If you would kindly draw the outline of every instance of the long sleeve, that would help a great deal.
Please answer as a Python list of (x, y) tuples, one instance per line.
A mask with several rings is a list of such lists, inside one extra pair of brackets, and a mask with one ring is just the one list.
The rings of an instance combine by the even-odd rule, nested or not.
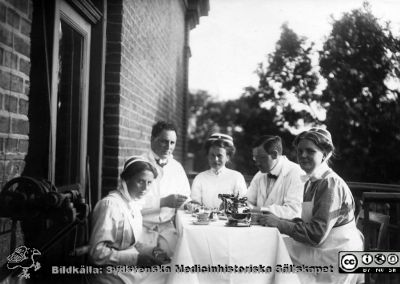
[(304, 188), (303, 183), (300, 178), (301, 173), (300, 169), (293, 167), (285, 176), (283, 181), (282, 188), (280, 194), (282, 194), (282, 203), (276, 203), (261, 207), (261, 211), (268, 211), (282, 218), (289, 219), (300, 217), (301, 213), (301, 206), (303, 199), (303, 194)]
[(134, 242), (134, 238), (131, 234), (131, 241), (132, 245), (128, 245), (125, 247), (124, 242), (126, 242), (122, 236), (124, 228), (124, 219), (123, 215), (118, 208), (119, 204), (108, 200), (101, 200), (96, 206), (93, 212), (93, 223), (92, 235), (90, 241), (90, 257), (93, 263), (97, 265), (136, 265), (139, 253), (133, 244)]
[(305, 222), (300, 219), (296, 222), (282, 219), (278, 227), (281, 232), (290, 236), (295, 240), (315, 246), (317, 246), (323, 242), (335, 224), (339, 221), (346, 222), (352, 212), (351, 203), (349, 204), (346, 200), (345, 192), (340, 184), (340, 180), (333, 178), (328, 178), (315, 182), (316, 189), (313, 204), (312, 217), (310, 222)]
[(234, 190), (235, 194), (239, 194), (240, 197), (246, 196), (247, 188), (247, 186), (244, 178), (242, 174), (238, 173), (237, 176)]
[(145, 226), (171, 221), (175, 214), (175, 209), (167, 207), (160, 207), (161, 199), (172, 194), (181, 194), (190, 197), (190, 185), (185, 172), (181, 164), (172, 158), (163, 168), (156, 165), (159, 174), (147, 193), (143, 198), (142, 213)]
[(246, 194), (247, 199), (248, 203), (249, 203), (254, 206), (257, 206), (257, 202), (258, 190), (259, 186), (258, 184), (260, 181), (261, 176), (262, 178), (262, 174), (259, 172), (257, 172), (257, 173), (253, 178), (247, 191)]
[(179, 180), (179, 184), (177, 190), (179, 194), (184, 195), (188, 197), (190, 197), (191, 193), (190, 184), (185, 171), (181, 164), (177, 163), (178, 172), (177, 173), (176, 178), (180, 179)]
[(191, 195), (191, 199), (200, 203), (204, 202), (203, 201), (202, 199), (201, 184), (199, 180), (200, 180), (200, 176), (198, 174), (194, 179), (192, 184)]

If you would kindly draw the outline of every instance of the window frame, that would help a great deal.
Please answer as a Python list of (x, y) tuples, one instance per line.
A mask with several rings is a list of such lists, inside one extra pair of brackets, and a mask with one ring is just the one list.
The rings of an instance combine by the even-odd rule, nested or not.
[(51, 106), (50, 115), (49, 156), (49, 166), (48, 177), (50, 181), (54, 182), (56, 174), (55, 170), (56, 160), (56, 147), (57, 143), (56, 139), (57, 131), (57, 112), (58, 90), (58, 86), (59, 62), (58, 58), (59, 54), (59, 28), (62, 20), (82, 35), (83, 39), (83, 45), (82, 64), (83, 64), (81, 80), (81, 104), (82, 108), (81, 115), (80, 133), (79, 176), (77, 177), (83, 191), (86, 180), (86, 167), (87, 145), (88, 121), (89, 80), (90, 56), (91, 32), (91, 24), (80, 15), (64, 0), (56, 0), (55, 4), (53, 40), (51, 92), (50, 105)]

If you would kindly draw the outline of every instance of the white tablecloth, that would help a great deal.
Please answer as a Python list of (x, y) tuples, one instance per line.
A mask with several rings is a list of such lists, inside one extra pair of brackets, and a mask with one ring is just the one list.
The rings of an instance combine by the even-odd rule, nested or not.
[[(300, 283), (296, 273), (279, 273), (275, 272), (276, 265), (291, 265), (292, 263), (278, 229), (259, 226), (243, 227), (225, 227), (226, 220), (213, 222), (208, 225), (193, 225), (195, 218), (178, 210), (176, 221), (179, 237), (177, 248), (171, 263), (172, 271), (168, 276), (167, 283), (175, 284), (220, 283), (288, 283), (293, 284)], [(263, 267), (268, 271), (268, 266), (273, 271), (269, 272), (225, 273), (211, 272), (186, 273), (174, 271), (177, 267), (194, 271), (202, 271), (198, 269), (211, 269), (210, 266), (221, 267), (231, 269), (251, 269)]]

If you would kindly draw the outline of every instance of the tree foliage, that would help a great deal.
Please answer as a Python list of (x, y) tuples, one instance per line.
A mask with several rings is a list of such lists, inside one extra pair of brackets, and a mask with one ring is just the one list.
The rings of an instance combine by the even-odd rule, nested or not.
[(189, 151), (195, 155), (194, 166), (194, 171), (200, 171), (205, 170), (208, 166), (203, 146), (208, 137), (215, 132), (222, 132), (233, 136), (233, 130), (235, 126), (236, 116), (234, 105), (235, 101), (222, 102), (214, 99), (210, 94), (202, 90), (190, 94), (189, 99), (190, 111), (188, 135), (189, 139)]
[[(276, 45), (276, 50), (267, 57), (268, 61), (266, 65), (260, 64), (257, 70), (257, 74), (259, 78), (259, 88), (246, 87), (240, 99), (223, 102), (209, 101), (210, 96), (202, 91), (192, 95), (194, 103), (202, 99), (204, 107), (196, 107), (197, 112), (196, 120), (196, 131), (197, 138), (190, 142), (190, 149), (195, 152), (196, 159), (195, 170), (203, 170), (207, 165), (204, 156), (204, 152), (199, 152), (202, 143), (212, 131), (222, 131), (233, 136), (237, 147), (237, 152), (233, 160), (234, 168), (246, 174), (253, 174), (257, 171), (252, 158), (252, 144), (259, 137), (263, 135), (281, 135), (284, 145), (284, 153), (295, 161), (295, 156), (291, 144), (294, 138), (288, 128), (292, 127), (297, 128), (300, 120), (307, 124), (319, 122), (311, 106), (315, 101), (315, 91), (318, 84), (318, 75), (313, 69), (311, 56), (312, 52), (312, 44), (307, 45), (305, 38), (300, 37), (284, 24), (280, 38)], [(192, 108), (191, 113), (196, 113)]]
[(200, 104), (191, 108), (191, 112), (189, 132), (189, 151), (195, 154), (194, 171), (200, 171), (205, 170), (208, 166), (203, 146), (209, 135), (215, 132), (222, 132), (231, 135), (234, 139), (237, 150), (230, 167), (240, 171), (245, 174), (253, 175), (257, 170), (252, 159), (252, 145), (258, 136), (269, 134), (280, 135), (284, 141), (291, 141), (293, 137), (290, 132), (278, 126), (275, 121), (276, 115), (276, 108), (267, 109), (262, 107), (263, 100), (257, 94), (255, 88), (247, 87), (243, 95), (237, 100), (221, 101), (213, 100), (209, 94), (203, 91), (191, 94), (192, 101)]
[(399, 42), (392, 34), (388, 25), (382, 26), (370, 11), (367, 4), (364, 8), (345, 13), (342, 18), (334, 22), (331, 33), (323, 46), (320, 57), (321, 74), (327, 79), (327, 86), (320, 101), (327, 107), (327, 117), (325, 123), (333, 134), (338, 153), (337, 169), (341, 175), (348, 179), (363, 181), (380, 182), (399, 181), (398, 171), (396, 166), (400, 161), (399, 151), (400, 147), (399, 108), (399, 91), (388, 89), (388, 83), (395, 81), (394, 76), (399, 76)]
[(313, 44), (307, 43), (306, 37), (299, 37), (286, 23), (281, 26), (282, 31), (274, 52), (268, 55), (268, 61), (266, 66), (261, 63), (257, 71), (259, 78), (258, 96), (263, 98), (265, 101), (269, 101), (273, 104), (277, 111), (278, 116), (276, 120), (277, 124), (297, 128), (304, 124), (318, 124), (319, 120), (316, 113), (318, 106), (316, 103), (317, 96), (316, 91), (319, 81), (318, 74), (312, 64)]
[[(294, 137), (290, 131), (306, 126), (325, 124), (332, 134), (337, 151), (333, 166), (336, 171), (347, 180), (356, 181), (390, 183), (398, 183), (400, 179), (399, 171), (397, 166), (400, 162), (400, 106), (399, 101), (400, 91), (400, 41), (392, 33), (389, 24), (382, 25), (369, 9), (368, 4), (363, 7), (344, 14), (339, 20), (333, 20), (332, 29), (318, 55), (314, 52), (314, 45), (307, 43), (306, 38), (298, 36), (287, 24), (283, 24), (281, 35), (273, 52), (267, 56), (267, 62), (258, 66), (259, 87), (246, 87), (240, 99), (222, 102), (214, 100), (207, 92), (201, 91), (191, 95), (191, 121), (189, 150), (196, 153), (196, 160), (201, 162), (195, 170), (203, 170), (208, 167), (202, 147), (210, 133), (220, 131), (234, 136), (237, 152), (233, 162), (233, 167), (245, 174), (254, 174), (256, 170), (252, 159), (251, 146), (256, 137), (267, 134), (280, 135), (283, 139), (287, 155), (294, 161), (294, 152), (290, 146)], [(320, 87), (322, 77), (326, 82), (326, 87), (321, 94)], [(322, 107), (326, 112), (326, 119), (319, 115)]]

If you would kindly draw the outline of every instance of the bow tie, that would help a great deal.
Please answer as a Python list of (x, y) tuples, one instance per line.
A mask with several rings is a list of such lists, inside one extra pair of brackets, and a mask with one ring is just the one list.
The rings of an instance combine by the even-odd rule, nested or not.
[(278, 177), (279, 176), (269, 173), (267, 174), (268, 178), (273, 179), (277, 179)]
[(161, 167), (163, 167), (169, 162), (165, 161), (164, 162), (160, 159), (156, 159), (156, 163)]

